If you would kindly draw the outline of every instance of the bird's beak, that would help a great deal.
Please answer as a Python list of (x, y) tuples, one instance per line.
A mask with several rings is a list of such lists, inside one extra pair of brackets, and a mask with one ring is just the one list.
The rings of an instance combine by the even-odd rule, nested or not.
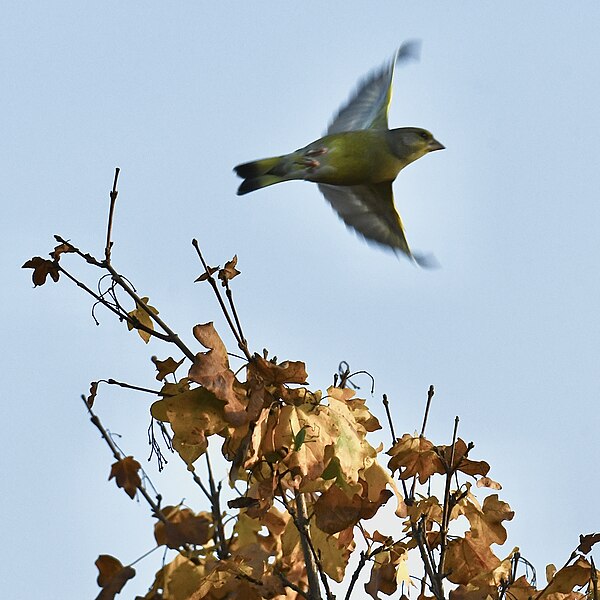
[(427, 149), (429, 152), (439, 150), (445, 149), (445, 146), (441, 144), (441, 143), (434, 139), (432, 139), (428, 144)]

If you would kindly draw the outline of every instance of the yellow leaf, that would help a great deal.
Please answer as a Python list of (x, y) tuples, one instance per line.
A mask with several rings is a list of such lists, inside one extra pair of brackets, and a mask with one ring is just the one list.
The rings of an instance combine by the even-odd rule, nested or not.
[[(153, 331), (154, 329), (154, 324), (152, 319), (148, 312), (156, 315), (160, 314), (158, 310), (148, 304), (149, 298), (145, 297), (140, 299), (140, 301), (136, 301), (136, 308), (128, 314), (132, 319), (144, 327)], [(151, 335), (148, 331), (143, 330), (137, 327), (135, 323), (128, 321), (127, 324), (129, 330), (137, 329), (138, 333), (145, 343), (149, 342)]]

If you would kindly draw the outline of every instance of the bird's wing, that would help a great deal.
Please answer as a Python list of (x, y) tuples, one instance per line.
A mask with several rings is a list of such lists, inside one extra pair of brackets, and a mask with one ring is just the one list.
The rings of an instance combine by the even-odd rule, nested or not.
[(323, 195), (346, 224), (367, 239), (395, 250), (400, 250), (412, 259), (412, 254), (406, 239), (401, 219), (394, 206), (391, 181), (378, 184), (347, 186), (336, 186), (325, 184), (319, 184), (318, 186)]
[(349, 101), (337, 114), (327, 129), (327, 135), (341, 132), (373, 128), (388, 129), (387, 115), (392, 93), (392, 85), (395, 63), (413, 58), (417, 60), (420, 46), (418, 42), (412, 41), (402, 44), (389, 64), (385, 65), (379, 70), (373, 72), (362, 81)]

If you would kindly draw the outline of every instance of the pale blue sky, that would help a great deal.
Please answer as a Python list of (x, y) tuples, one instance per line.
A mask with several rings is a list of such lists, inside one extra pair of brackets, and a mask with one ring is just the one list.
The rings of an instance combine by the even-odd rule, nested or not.
[[(268, 348), (279, 357), (306, 361), (312, 387), (327, 388), (340, 359), (371, 373), (376, 381), (375, 397), (362, 390), (378, 417), (382, 392), (391, 397), (397, 431), (418, 430), (427, 387), (434, 383), (437, 392), (428, 432), (436, 443), (449, 443), (454, 415), (461, 415), (460, 436), (477, 444), (473, 457), (491, 462), (491, 476), (503, 484), (502, 496), (516, 512), (504, 554), (517, 545), (542, 576), (547, 562), (564, 563), (582, 533), (598, 530), (599, 389), (598, 241), (600, 5), (596, 2), (357, 2), (101, 2), (9, 2), (4, 5), (0, 42), (3, 224), (2, 244), (4, 389), (1, 505), (4, 521), (0, 567), (4, 595), (16, 600), (96, 597), (96, 555), (109, 552), (128, 563), (153, 546), (148, 510), (106, 482), (112, 458), (89, 422), (78, 397), (94, 379), (112, 377), (145, 386), (153, 383), (152, 353), (164, 358), (168, 352), (154, 342), (147, 347), (101, 310), (101, 328), (91, 321), (89, 299), (65, 281), (32, 291), (29, 273), (18, 268), (30, 256), (50, 252), (56, 232), (98, 255), (102, 252), (108, 194), (115, 166), (122, 167), (113, 261), (192, 345), (191, 326), (211, 319), (234, 350), (209, 289), (192, 283), (200, 271), (189, 241), (197, 236), (210, 263), (222, 263), (237, 252), (242, 276), (233, 283), (251, 349)], [(240, 162), (295, 149), (318, 137), (362, 76), (388, 59), (403, 40), (422, 39), (422, 61), (397, 70), (390, 125), (426, 127), (448, 148), (417, 161), (399, 176), (394, 189), (412, 247), (435, 254), (443, 268), (428, 273), (362, 242), (341, 223), (312, 184), (296, 181), (239, 198), (232, 167)], [(145, 462), (148, 398), (104, 387), (96, 408), (107, 426), (120, 434), (123, 448)], [(152, 477), (167, 502), (206, 508), (174, 457), (163, 474)], [(128, 585), (124, 599), (143, 593), (161, 559), (158, 553), (139, 566), (141, 576)]]

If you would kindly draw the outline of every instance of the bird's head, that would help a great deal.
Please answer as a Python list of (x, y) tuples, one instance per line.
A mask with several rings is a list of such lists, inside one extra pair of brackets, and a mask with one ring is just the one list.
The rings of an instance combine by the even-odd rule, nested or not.
[(403, 160), (408, 164), (418, 159), (427, 153), (445, 148), (441, 143), (437, 141), (429, 131), (420, 128), (406, 127), (390, 130), (389, 133), (390, 145), (395, 156)]

